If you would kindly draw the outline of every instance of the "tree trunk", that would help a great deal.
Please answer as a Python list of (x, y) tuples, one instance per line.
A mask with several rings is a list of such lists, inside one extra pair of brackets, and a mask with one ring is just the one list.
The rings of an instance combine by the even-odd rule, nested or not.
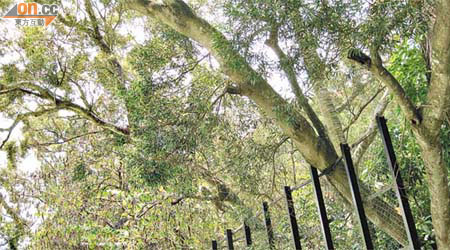
[(446, 163), (444, 161), (442, 147), (438, 137), (433, 140), (428, 139), (424, 140), (418, 139), (427, 172), (427, 177), (428, 187), (431, 198), (431, 210), (433, 227), (435, 231), (436, 241), (438, 245), (438, 249), (450, 249), (449, 231), (450, 223), (450, 200), (448, 184), (448, 175)]
[(431, 197), (431, 211), (433, 227), (435, 231), (437, 244), (439, 249), (450, 249), (450, 196), (448, 176), (448, 171), (449, 167), (445, 162), (443, 158), (443, 152), (450, 149), (443, 149), (440, 140), (440, 131), (445, 117), (450, 117), (450, 8), (450, 0), (438, 0), (436, 3), (436, 20), (432, 32), (431, 79), (427, 99), (428, 102), (423, 111), (423, 122), (419, 128), (414, 130), (417, 139), (422, 151), (422, 155), (427, 171), (428, 186)]

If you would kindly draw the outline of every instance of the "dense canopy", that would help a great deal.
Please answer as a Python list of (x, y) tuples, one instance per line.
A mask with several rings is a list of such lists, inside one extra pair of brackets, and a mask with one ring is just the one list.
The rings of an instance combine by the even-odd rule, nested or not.
[[(303, 248), (323, 249), (323, 242), (309, 173), (310, 165), (325, 173), (321, 180), (336, 249), (362, 249), (350, 191), (339, 145), (347, 143), (351, 148), (372, 236), (376, 249), (396, 249), (409, 245), (382, 145), (377, 132), (375, 117), (383, 114), (387, 119), (419, 235), (424, 248), (450, 249), (450, 201), (449, 186), (450, 148), (450, 0), (212, 0), (132, 0), (36, 1), (58, 5), (58, 17), (47, 27), (17, 27), (13, 20), (2, 20), (0, 24), (4, 36), (0, 37), (0, 173), (0, 247), (14, 249), (208, 249), (212, 239), (223, 240), (225, 228), (239, 229), (245, 219), (252, 229), (256, 249), (268, 249), (263, 218), (260, 213), (262, 201), (270, 202), (276, 249), (292, 249), (291, 236), (283, 195), (283, 186), (300, 186), (293, 194)], [(0, 10), (4, 14), (14, 5), (13, 1), (1, 1)], [(245, 248), (241, 230), (237, 231), (236, 248)]]

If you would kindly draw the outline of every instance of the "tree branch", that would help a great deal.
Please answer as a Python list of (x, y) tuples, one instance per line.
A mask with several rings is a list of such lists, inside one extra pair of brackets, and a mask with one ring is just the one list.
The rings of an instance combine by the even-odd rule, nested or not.
[[(350, 128), (359, 118), (362, 113), (365, 109), (379, 94), (380, 93), (386, 88), (384, 87), (382, 87), (364, 104), (360, 107), (359, 111), (355, 114), (349, 123), (344, 129), (344, 130), (342, 131), (347, 132)], [(375, 117), (374, 115), (373, 117)]]
[[(345, 103), (336, 108), (336, 112), (340, 113), (341, 112), (348, 107), (349, 107), (350, 103), (354, 101), (361, 93), (363, 93), (365, 88), (367, 84), (362, 84), (362, 81), (358, 80), (356, 81), (352, 81), (352, 87), (353, 91), (351, 96), (345, 101)], [(353, 87), (354, 86), (356, 87)]]
[(120, 80), (121, 86), (124, 90), (125, 86), (123, 70), (122, 66), (117, 59), (112, 49), (105, 41), (103, 37), (100, 32), (98, 21), (92, 8), (92, 4), (90, 0), (85, 0), (85, 7), (92, 25), (93, 31), (87, 33), (100, 48), (104, 53), (110, 56), (109, 61), (115, 68), (117, 76)]
[(108, 60), (114, 67), (116, 72), (112, 74), (116, 74), (121, 84), (120, 88), (125, 88), (125, 78), (123, 73), (123, 69), (120, 63), (115, 56), (112, 48), (106, 43), (104, 38), (100, 31), (99, 21), (98, 21), (93, 9), (92, 4), (90, 0), (85, 0), (85, 8), (92, 28), (90, 28), (86, 25), (82, 25), (75, 21), (75, 17), (58, 15), (58, 19), (65, 25), (69, 27), (75, 27), (89, 36), (92, 40), (100, 49), (104, 53), (109, 56)]
[[(18, 88), (10, 89), (16, 91), (20, 91), (26, 94), (33, 95), (50, 101), (55, 104), (55, 107), (60, 110), (63, 109), (72, 111), (80, 115), (93, 122), (97, 125), (118, 134), (127, 136), (131, 133), (128, 128), (123, 128), (106, 122), (100, 118), (93, 112), (77, 104), (59, 98), (48, 90), (37, 85), (27, 82), (21, 82), (20, 84), (25, 87), (25, 88)], [(30, 88), (31, 89), (38, 92), (38, 93), (25, 89), (26, 88)]]
[(20, 237), (24, 235), (25, 234), (24, 229), (27, 224), (27, 223), (20, 215), (20, 213), (10, 206), (4, 198), (2, 194), (0, 194), (0, 204), (6, 211), (6, 213), (10, 215), (14, 222), (16, 227), (16, 233), (20, 234), (21, 235), (16, 235), (16, 237)]
[(373, 113), (371, 116), (372, 120), (368, 128), (362, 138), (366, 138), (358, 145), (353, 154), (354, 164), (358, 174), (358, 169), (360, 169), (360, 164), (365, 153), (374, 140), (376, 135), (376, 131), (377, 125), (375, 117), (383, 114), (386, 109), (389, 102), (389, 90), (385, 90), (385, 91)]
[(85, 0), (85, 5), (86, 11), (89, 17), (92, 28), (91, 32), (89, 34), (99, 48), (104, 52), (109, 55), (113, 53), (111, 49), (106, 43), (103, 38), (103, 37), (100, 32), (98, 21), (94, 13), (94, 11), (92, 7), (92, 4), (90, 0)]
[(274, 51), (278, 58), (281, 68), (285, 73), (287, 77), (290, 84), (291, 88), (294, 93), (296, 97), (297, 102), (301, 108), (305, 111), (307, 115), (320, 137), (325, 138), (327, 137), (325, 127), (309, 104), (307, 99), (304, 95), (298, 83), (296, 74), (294, 68), (290, 59), (283, 51), (280, 47), (278, 43), (278, 27), (272, 27), (269, 37), (266, 41), (265, 44), (270, 47)]
[(16, 119), (12, 125), (8, 128), (7, 129), (2, 129), (2, 133), (3, 131), (4, 130), (8, 132), (8, 133), (6, 137), (2, 142), (0, 146), (0, 149), (4, 148), (3, 147), (8, 141), (12, 133), (12, 132), (17, 125), (19, 124), (20, 120), (18, 120)]
[(30, 112), (17, 115), (17, 116), (13, 123), (9, 128), (5, 129), (0, 129), (0, 131), (4, 132), (8, 132), (7, 136), (6, 137), (2, 142), (0, 146), (0, 149), (2, 149), (9, 139), (15, 127), (23, 120), (27, 117), (32, 116), (37, 117), (47, 113), (54, 112), (58, 110), (54, 108), (50, 108), (52, 109), (46, 109)]
[(54, 141), (52, 142), (38, 143), (30, 146), (43, 146), (58, 145), (66, 143), (88, 135), (97, 134), (103, 132), (101, 131), (93, 131), (91, 132), (90, 132), (75, 136), (68, 138), (63, 138), (62, 141)]
[(371, 57), (367, 56), (361, 51), (354, 49), (349, 51), (348, 58), (351, 60), (363, 66), (369, 71), (381, 82), (387, 87), (394, 96), (397, 102), (401, 108), (407, 119), (411, 121), (413, 125), (418, 125), (422, 122), (422, 118), (417, 109), (410, 99), (406, 94), (403, 88), (394, 76), (384, 67), (380, 56), (377, 49), (373, 48), (371, 51)]

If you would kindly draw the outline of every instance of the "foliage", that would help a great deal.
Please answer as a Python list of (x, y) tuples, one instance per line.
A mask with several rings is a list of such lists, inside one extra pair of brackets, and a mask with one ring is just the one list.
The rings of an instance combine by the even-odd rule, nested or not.
[[(300, 185), (309, 180), (309, 164), (301, 154), (301, 145), (287, 136), (286, 129), (260, 109), (252, 98), (242, 97), (239, 86), (215, 59), (222, 56), (232, 72), (245, 68), (249, 73), (244, 80), (254, 85), (264, 78), (286, 98), (288, 105), (271, 107), (273, 113), (299, 114), (312, 119), (287, 84), (290, 66), (306, 99), (322, 120), (329, 115), (320, 108), (323, 98), (318, 90), (326, 88), (332, 98), (331, 103), (342, 125), (345, 140), (352, 144), (362, 138), (370, 141), (358, 169), (360, 180), (376, 192), (392, 182), (380, 139), (364, 135), (373, 123), (373, 117), (378, 105), (386, 100), (380, 95), (385, 89), (365, 71), (347, 64), (345, 58), (349, 48), (367, 49), (375, 43), (388, 61), (387, 68), (398, 81), (414, 104), (420, 107), (427, 104), (429, 66), (423, 53), (423, 45), (428, 29), (430, 3), (426, 1), (377, 1), (370, 7), (363, 1), (190, 1), (197, 14), (217, 26), (210, 46), (226, 53), (217, 54), (205, 50), (195, 41), (152, 19), (137, 15), (127, 7), (126, 1), (72, 1), (62, 4), (61, 14), (49, 29), (23, 27), (19, 38), (2, 45), (1, 52), (19, 55), (0, 67), (0, 110), (2, 140), (8, 138), (1, 147), (7, 159), (0, 178), (0, 227), (0, 243), (32, 249), (205, 249), (215, 237), (222, 241), (225, 228), (239, 228), (244, 219), (252, 226), (255, 249), (265, 249), (266, 237), (261, 210), (261, 201), (269, 201), (278, 249), (292, 249), (290, 230), (281, 187)], [(420, 236), (429, 248), (435, 244), (431, 218), (426, 166), (410, 124), (398, 106), (393, 102), (385, 111)], [(351, 209), (326, 176), (321, 177), (336, 249), (361, 249)], [(321, 249), (322, 237), (311, 185), (303, 186), (293, 193), (303, 247), (309, 249)], [(373, 235), (377, 248), (398, 249), (398, 243), (376, 227)], [(284, 61), (267, 50), (267, 39), (275, 31), (281, 48), (288, 59)], [(33, 173), (24, 173), (23, 161), (34, 154), (41, 167)], [(440, 139), (445, 150), (450, 146), (450, 128), (448, 122), (442, 125)], [(387, 203), (396, 206), (396, 196), (391, 191), (378, 195)], [(286, 123), (295, 127), (299, 121), (291, 115)], [(450, 166), (449, 151), (443, 150), (446, 166)], [(20, 138), (7, 137), (13, 130), (20, 131)], [(327, 123), (326, 135), (337, 139)], [(235, 243), (236, 248), (245, 247), (242, 240)], [(234, 58), (235, 49), (243, 58)], [(218, 12), (222, 18), (212, 17)]]

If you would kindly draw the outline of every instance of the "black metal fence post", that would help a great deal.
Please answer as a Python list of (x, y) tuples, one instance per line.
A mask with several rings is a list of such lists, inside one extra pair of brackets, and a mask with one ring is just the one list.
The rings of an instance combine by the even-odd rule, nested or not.
[(269, 249), (274, 249), (274, 239), (273, 230), (271, 222), (268, 204), (267, 202), (263, 202), (263, 209), (265, 221), (265, 224), (268, 237)]
[(358, 183), (353, 164), (351, 157), (349, 145), (345, 144), (341, 144), (341, 149), (345, 164), (346, 171), (350, 187), (350, 190), (352, 194), (353, 202), (357, 212), (359, 224), (363, 235), (363, 238), (366, 249), (374, 249), (370, 235), (369, 229), (366, 216), (364, 211), (363, 204), (359, 188)]
[(319, 213), (322, 230), (322, 232), (326, 245), (326, 249), (331, 250), (329, 249), (334, 249), (329, 225), (329, 221), (327, 217), (327, 213), (320, 184), (320, 182), (317, 169), (312, 166), (311, 165), (310, 170), (311, 176), (313, 184), (316, 201), (317, 207)]
[(378, 126), (379, 131), (381, 135), (387, 160), (396, 185), (395, 186), (395, 191), (400, 204), (400, 207), (402, 211), (402, 216), (406, 229), (408, 237), (409, 243), (410, 248), (415, 249), (420, 249), (420, 241), (418, 237), (417, 232), (411, 210), (409, 204), (407, 196), (396, 159), (395, 153), (386, 123), (386, 118), (378, 116), (376, 118)]
[(229, 250), (234, 250), (233, 239), (233, 234), (231, 229), (227, 229), (226, 231), (226, 235), (228, 247)]
[(296, 250), (300, 250), (301, 248), (301, 244), (300, 240), (298, 224), (296, 218), (294, 205), (293, 201), (291, 188), (289, 186), (285, 186), (284, 188), (285, 192), (287, 208), (289, 218), (290, 222), (292, 235), (293, 237), (294, 247)]
[[(376, 117), (378, 127), (382, 140), (389, 167), (395, 182), (395, 190), (400, 206), (409, 242), (409, 248), (414, 249), (420, 249), (421, 245), (419, 239), (403, 182), (397, 162), (394, 150), (387, 126), (385, 117), (380, 116)], [(341, 144), (341, 150), (350, 187), (353, 203), (356, 209), (358, 221), (366, 249), (374, 249), (369, 230), (367, 219), (365, 214), (357, 177), (354, 168), (349, 146), (346, 144)], [(316, 199), (317, 208), (319, 213), (323, 236), (326, 243), (326, 249), (334, 249), (329, 222), (324, 201), (317, 169), (311, 166), (310, 171)], [(295, 249), (301, 249), (301, 245), (298, 225), (292, 195), (292, 190), (290, 186), (284, 186), (287, 207)], [(269, 207), (268, 202), (263, 202), (263, 211), (269, 246), (269, 249), (274, 249), (275, 245), (273, 229), (270, 216)], [(245, 220), (243, 225), (247, 247), (252, 245), (251, 231)], [(226, 229), (226, 236), (229, 250), (234, 250), (233, 239), (233, 233), (231, 229)], [(215, 240), (211, 240), (212, 250), (218, 250), (218, 242)]]
[(246, 246), (250, 246), (252, 245), (251, 232), (250, 228), (244, 220), (244, 230), (246, 241)]

